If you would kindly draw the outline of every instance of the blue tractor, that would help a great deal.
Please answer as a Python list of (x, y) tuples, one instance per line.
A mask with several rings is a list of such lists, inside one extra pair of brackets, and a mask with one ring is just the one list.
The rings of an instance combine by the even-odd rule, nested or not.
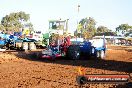
[(6, 34), (0, 33), (0, 49), (6, 49), (7, 39), (8, 36)]
[(5, 49), (5, 47), (6, 41), (0, 37), (0, 49)]
[(15, 47), (15, 40), (14, 35), (9, 35), (9, 36), (6, 40), (6, 48), (9, 49), (14, 49)]
[[(67, 54), (68, 58), (74, 59), (78, 59), (82, 56), (88, 56), (86, 57), (94, 56), (95, 58), (99, 58), (104, 59), (105, 57), (105, 53), (106, 49), (105, 44), (105, 40), (103, 39), (98, 39), (100, 40), (96, 40), (94, 41), (93, 39), (94, 43), (90, 41), (73, 41), (77, 43), (75, 44), (73, 44), (69, 46), (67, 50)], [(96, 46), (95, 43), (99, 44)]]
[[(49, 21), (49, 33), (48, 37), (49, 37), (48, 41), (48, 45), (47, 49), (42, 51), (41, 55), (37, 57), (44, 58), (48, 58), (53, 59), (59, 57), (65, 56), (71, 59), (81, 59), (79, 58), (83, 55), (93, 56), (101, 58), (104, 58), (105, 57), (105, 53), (106, 47), (103, 46), (105, 46), (104, 39), (100, 40), (99, 39), (100, 44), (98, 44), (98, 41), (83, 41), (83, 39), (79, 39), (75, 38), (76, 39), (70, 39), (70, 37), (66, 35), (65, 36), (64, 34), (68, 32), (67, 28), (68, 26), (68, 20), (53, 20)], [(59, 39), (61, 38), (60, 35), (64, 35), (63, 36), (65, 38), (63, 39)], [(55, 45), (49, 44), (51, 42), (55, 43)], [(58, 43), (62, 40), (64, 42), (60, 43)], [(52, 38), (53, 36), (53, 40)]]
[[(104, 39), (99, 39), (101, 40), (96, 41), (98, 40), (94, 41), (95, 40), (91, 41), (80, 41), (76, 40), (74, 41), (70, 41), (73, 42), (69, 44), (68, 41), (65, 43), (61, 45), (60, 44), (56, 45), (52, 46), (54, 45), (50, 45), (50, 46), (47, 50), (43, 50), (41, 56), (41, 58), (48, 58), (53, 59), (57, 57), (60, 57), (65, 56), (70, 59), (76, 59), (74, 60), (79, 59), (82, 57), (80, 56), (85, 56), (90, 57), (88, 56), (93, 56), (97, 58), (103, 58), (101, 59), (105, 58), (105, 53), (106, 49)], [(96, 44), (97, 42), (97, 46)]]

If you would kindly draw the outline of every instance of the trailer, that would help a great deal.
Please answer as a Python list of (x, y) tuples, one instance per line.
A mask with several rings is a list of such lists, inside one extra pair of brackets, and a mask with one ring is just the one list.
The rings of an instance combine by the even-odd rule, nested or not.
[(0, 38), (0, 51), (5, 51), (6, 50), (5, 47), (5, 40), (4, 40)]
[(15, 49), (20, 50), (35, 50), (36, 49), (36, 45), (35, 44), (36, 40), (34, 39), (22, 38), (24, 39), (18, 38), (15, 42)]
[(36, 45), (35, 44), (36, 40), (35, 39), (31, 39), (24, 37), (26, 38), (19, 38), (18, 36), (14, 36), (13, 34), (8, 35), (10, 34), (0, 34), (0, 47), (1, 49), (10, 50), (31, 50), (36, 49)]

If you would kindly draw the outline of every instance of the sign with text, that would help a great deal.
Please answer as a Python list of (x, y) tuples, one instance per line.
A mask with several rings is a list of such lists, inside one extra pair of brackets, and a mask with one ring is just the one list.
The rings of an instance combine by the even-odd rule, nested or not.
[(78, 84), (92, 83), (128, 83), (130, 78), (130, 76), (125, 74), (119, 75), (121, 74), (106, 74), (108, 75), (101, 74), (96, 75), (98, 74), (95, 75), (91, 74), (86, 74), (88, 75), (84, 75), (80, 76), (82, 75), (77, 76), (77, 79), (76, 80)]

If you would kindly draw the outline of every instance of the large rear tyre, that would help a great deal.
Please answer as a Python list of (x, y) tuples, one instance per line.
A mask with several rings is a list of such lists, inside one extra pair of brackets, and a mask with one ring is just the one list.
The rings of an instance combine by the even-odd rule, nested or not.
[(32, 56), (29, 57), (33, 60), (38, 60), (42, 58), (42, 54), (40, 53), (31, 53), (33, 54), (29, 54)]
[(37, 60), (42, 59), (42, 54), (40, 53), (36, 53), (36, 59), (39, 59)]
[(80, 58), (80, 47), (77, 45), (71, 45), (70, 47), (69, 45), (67, 52), (67, 56), (69, 59), (73, 59), (76, 60)]

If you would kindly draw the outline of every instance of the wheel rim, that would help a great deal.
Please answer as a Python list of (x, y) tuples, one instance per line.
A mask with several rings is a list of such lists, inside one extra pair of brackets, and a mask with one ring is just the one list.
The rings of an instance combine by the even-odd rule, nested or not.
[(78, 59), (80, 54), (78, 51), (75, 51), (75, 59)]

